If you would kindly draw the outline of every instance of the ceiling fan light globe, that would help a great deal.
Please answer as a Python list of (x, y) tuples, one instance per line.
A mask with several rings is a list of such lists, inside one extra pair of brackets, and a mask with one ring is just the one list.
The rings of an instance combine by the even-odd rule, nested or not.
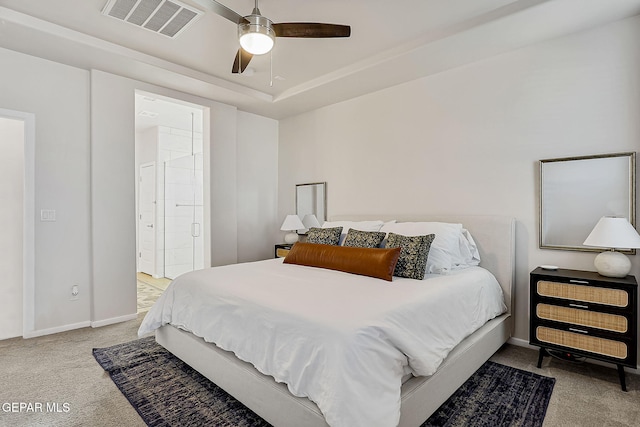
[(260, 55), (268, 53), (274, 46), (276, 36), (270, 20), (260, 15), (252, 15), (245, 17), (249, 22), (238, 24), (238, 32), (240, 45), (245, 51), (255, 55)]
[(246, 51), (254, 55), (260, 55), (268, 53), (273, 48), (274, 44), (274, 39), (265, 34), (256, 32), (250, 33), (252, 32), (241, 35), (239, 40), (242, 48)]

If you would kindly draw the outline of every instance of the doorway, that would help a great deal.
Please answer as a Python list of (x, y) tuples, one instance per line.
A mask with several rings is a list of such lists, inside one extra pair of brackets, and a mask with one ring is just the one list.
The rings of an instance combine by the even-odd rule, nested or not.
[(3, 237), (0, 241), (0, 275), (3, 279), (0, 285), (0, 291), (3, 296), (0, 300), (0, 340), (20, 336), (27, 336), (34, 328), (34, 221), (35, 121), (35, 116), (31, 113), (0, 109), (0, 143), (3, 154), (0, 158), (0, 170), (2, 174), (0, 181), (0, 220), (5, 226)]
[(3, 296), (0, 300), (0, 339), (19, 336), (22, 332), (23, 258), (23, 202), (24, 194), (23, 190), (24, 172), (24, 121), (0, 117), (0, 143), (3, 154), (0, 158), (0, 170), (2, 174), (0, 181), (0, 222), (5, 225), (2, 239), (0, 239), (0, 275), (3, 279), (0, 283), (0, 291)]
[(153, 299), (153, 288), (161, 293), (171, 280), (183, 273), (204, 267), (204, 229), (207, 225), (204, 216), (204, 205), (203, 120), (205, 107), (145, 92), (136, 92), (136, 166), (139, 174), (136, 181), (137, 249), (137, 262), (139, 298), (139, 312)]
[(139, 249), (138, 268), (139, 272), (152, 276), (156, 273), (156, 233), (154, 228), (156, 221), (156, 171), (155, 162), (151, 162), (140, 165), (139, 174), (138, 220), (139, 240)]

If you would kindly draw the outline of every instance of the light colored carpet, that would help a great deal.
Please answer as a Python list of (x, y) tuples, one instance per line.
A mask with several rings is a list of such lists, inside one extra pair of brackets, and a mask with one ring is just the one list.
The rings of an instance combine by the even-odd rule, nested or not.
[[(95, 329), (89, 328), (26, 340), (19, 338), (0, 341), (0, 406), (0, 426), (56, 426), (145, 427), (143, 421), (92, 356), (93, 347), (105, 347), (137, 339), (137, 329), (145, 314), (139, 314), (137, 320)], [(545, 357), (542, 369), (536, 369), (537, 351), (506, 344), (491, 360), (507, 365), (557, 378), (544, 426), (549, 427), (587, 427), (594, 426), (619, 427), (640, 426), (640, 376), (627, 374), (628, 393), (620, 391), (617, 374), (614, 368), (588, 364), (574, 365)], [(11, 403), (43, 403), (43, 412), (29, 412), (15, 413), (2, 411), (4, 405)], [(57, 403), (62, 412), (46, 412), (46, 403)], [(65, 402), (69, 411), (63, 411)]]
[[(89, 328), (29, 339), (16, 338), (0, 341), (0, 406), (0, 426), (38, 426), (67, 427), (71, 426), (128, 427), (146, 426), (142, 420), (92, 356), (92, 349), (137, 339), (137, 330), (144, 314), (139, 314), (136, 320), (95, 329)], [(6, 412), (6, 403), (42, 403), (43, 412)], [(47, 412), (46, 403), (58, 404), (62, 412)], [(68, 412), (64, 412), (64, 403), (68, 404)]]
[(635, 370), (628, 370), (626, 376), (627, 392), (621, 391), (616, 365), (598, 365), (591, 363), (574, 364), (545, 356), (541, 369), (536, 368), (538, 351), (507, 344), (490, 359), (493, 361), (547, 376), (557, 378), (544, 423), (544, 427), (640, 427), (640, 379)]

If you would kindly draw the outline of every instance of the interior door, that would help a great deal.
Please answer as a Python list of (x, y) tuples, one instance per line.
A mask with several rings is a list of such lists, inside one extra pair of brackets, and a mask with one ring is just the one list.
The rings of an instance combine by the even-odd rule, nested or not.
[(139, 218), (138, 222), (139, 238), (139, 248), (138, 271), (154, 276), (156, 273), (155, 262), (156, 232), (155, 228), (156, 191), (155, 178), (156, 174), (155, 169), (155, 164), (148, 164), (140, 166), (139, 177)]

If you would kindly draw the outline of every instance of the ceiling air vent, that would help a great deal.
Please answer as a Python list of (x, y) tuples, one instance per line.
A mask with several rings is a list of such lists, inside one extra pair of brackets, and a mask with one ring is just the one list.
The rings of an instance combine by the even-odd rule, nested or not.
[(164, 35), (173, 38), (180, 34), (187, 27), (203, 14), (203, 12), (184, 4), (174, 0), (108, 0), (102, 12), (103, 15), (109, 16)]

